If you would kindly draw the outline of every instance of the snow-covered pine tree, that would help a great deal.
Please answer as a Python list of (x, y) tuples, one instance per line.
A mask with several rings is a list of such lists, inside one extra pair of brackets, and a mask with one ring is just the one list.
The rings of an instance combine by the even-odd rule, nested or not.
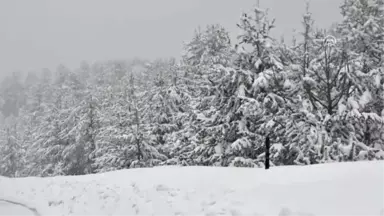
[(83, 102), (86, 96), (85, 85), (80, 80), (77, 74), (69, 70), (62, 78), (60, 82), (57, 83), (58, 92), (61, 96), (61, 103), (59, 100), (58, 104), (60, 109), (59, 122), (60, 132), (59, 137), (64, 143), (64, 148), (61, 154), (63, 160), (62, 169), (66, 175), (78, 175), (85, 174), (85, 170), (87, 165), (87, 155), (90, 155), (85, 151), (88, 149), (82, 141), (82, 137), (79, 135), (81, 123), (81, 114)]
[[(126, 149), (126, 155), (130, 157), (136, 158), (130, 161), (129, 167), (149, 167), (157, 165), (166, 160), (167, 156), (160, 152), (158, 148), (159, 147), (158, 143), (150, 142), (152, 141), (151, 137), (153, 136), (152, 125), (151, 119), (147, 117), (152, 117), (153, 115), (149, 114), (153, 111), (150, 105), (148, 96), (149, 96), (148, 92), (138, 86), (136, 88), (134, 76), (130, 76), (129, 81), (129, 85), (130, 87), (128, 95), (129, 101), (128, 110), (128, 114), (130, 118), (129, 128), (130, 130), (128, 137), (129, 148)], [(165, 113), (160, 113), (160, 115)]]
[(75, 142), (74, 147), (67, 150), (66, 154), (68, 158), (71, 158), (70, 162), (70, 166), (67, 171), (72, 174), (85, 174), (94, 172), (94, 156), (96, 149), (96, 137), (99, 131), (100, 125), (100, 109), (97, 98), (90, 92), (86, 98), (80, 102), (75, 114), (78, 118), (77, 122), (72, 130), (73, 130), (75, 138)]
[[(270, 37), (269, 33), (274, 27), (274, 20), (270, 21), (268, 18), (268, 11), (257, 7), (255, 7), (252, 15), (246, 14), (242, 14), (241, 21), (238, 26), (243, 32), (239, 35), (240, 45), (244, 45), (249, 47), (249, 51), (244, 47), (238, 47), (240, 52), (236, 61), (237, 71), (247, 71), (251, 73), (251, 83), (240, 85), (238, 97), (244, 99), (241, 109), (246, 123), (247, 133), (253, 133), (254, 139), (252, 143), (251, 153), (254, 160), (259, 162), (263, 157), (265, 136), (270, 136), (271, 140), (271, 151), (275, 151), (288, 142), (284, 136), (285, 125), (284, 124), (289, 115), (292, 104), (292, 100), (297, 90), (292, 83), (293, 78), (287, 66), (283, 64), (284, 60), (281, 54), (281, 48), (275, 39)], [(275, 155), (272, 155), (272, 164), (276, 164)], [(238, 149), (242, 149), (242, 145), (238, 145)]]
[(362, 73), (367, 73), (378, 66), (382, 64), (383, 60), (384, 38), (384, 0), (345, 0), (341, 8), (341, 13), (343, 17), (343, 21), (339, 26), (338, 32), (346, 39), (355, 52), (361, 54), (362, 68)]
[(16, 150), (10, 132), (9, 128), (3, 127), (1, 127), (0, 132), (0, 175), (3, 176), (14, 177), (16, 170), (16, 161), (15, 154)]
[(383, 129), (384, 115), (384, 57), (383, 53), (384, 47), (384, 0), (360, 0), (354, 1), (346, 0), (341, 7), (341, 13), (343, 17), (343, 21), (338, 27), (338, 32), (341, 36), (344, 43), (348, 44), (349, 53), (355, 54), (350, 57), (350, 61), (354, 62), (353, 67), (361, 85), (352, 97), (348, 98), (349, 101), (354, 102), (355, 106), (350, 105), (348, 116), (355, 122), (354, 127), (356, 132), (356, 136), (354, 140), (358, 149), (354, 152), (360, 154), (356, 159), (360, 159), (383, 158), (382, 154), (384, 139), (384, 133)]
[(119, 92), (111, 88), (111, 92), (106, 94), (114, 95), (114, 98), (106, 97), (102, 103), (103, 111), (100, 120), (101, 127), (99, 132), (96, 137), (95, 168), (97, 172), (102, 172), (126, 167), (126, 159), (124, 153), (124, 148), (128, 145), (127, 138), (129, 131), (129, 119), (127, 113), (128, 107), (128, 103), (121, 92)]
[(115, 96), (108, 101), (103, 114), (101, 122), (102, 127), (96, 138), (96, 157), (95, 159), (96, 171), (101, 172), (117, 169), (138, 167), (145, 166), (153, 166), (165, 160), (166, 156), (160, 153), (150, 142), (150, 127), (148, 119), (145, 118), (145, 115), (150, 112), (145, 89), (140, 86), (136, 86), (135, 80), (133, 74), (123, 76), (119, 85), (114, 86), (112, 91)]
[(307, 137), (309, 145), (304, 145), (304, 155), (301, 155), (301, 161), (309, 161), (313, 163), (324, 161), (340, 161), (342, 157), (338, 147), (339, 144), (347, 145), (354, 133), (350, 132), (351, 128), (350, 122), (346, 119), (342, 110), (348, 100), (355, 95), (356, 90), (360, 89), (362, 84), (359, 80), (363, 79), (359, 75), (351, 60), (355, 56), (348, 50), (348, 44), (333, 37), (325, 34), (325, 31), (316, 31), (313, 40), (313, 48), (311, 53), (314, 57), (308, 63), (308, 68), (303, 81), (303, 85), (305, 89), (305, 98), (310, 99), (306, 104), (306, 109), (312, 117), (306, 115), (306, 122), (311, 124), (311, 136)]
[(310, 65), (317, 57), (316, 49), (317, 32), (314, 28), (314, 21), (309, 10), (309, 2), (306, 3), (306, 11), (302, 18), (303, 31), (301, 32), (302, 40), (296, 42), (292, 48), (288, 48), (283, 55), (289, 64), (288, 70), (290, 71), (291, 83), (289, 83), (296, 95), (294, 102), (290, 108), (290, 115), (285, 122), (285, 130), (286, 144), (280, 147), (277, 152), (277, 163), (290, 165), (295, 164), (306, 164), (317, 163), (321, 156), (319, 144), (322, 143), (319, 137), (323, 135), (321, 118), (317, 114), (322, 115), (323, 107), (319, 107), (318, 100), (311, 87), (315, 84), (310, 75), (319, 71), (311, 71)]
[(206, 77), (210, 78), (209, 69), (213, 65), (218, 64), (226, 66), (231, 64), (232, 57), (234, 51), (232, 47), (228, 31), (220, 25), (215, 24), (213, 25), (208, 25), (203, 32), (200, 28), (196, 30), (193, 39), (184, 45), (184, 49), (182, 57), (183, 58), (185, 75), (184, 76), (184, 80), (191, 87), (190, 90), (196, 97), (200, 97), (201, 93), (205, 94), (206, 86), (212, 85)]
[(214, 65), (210, 71), (213, 94), (209, 95), (211, 101), (208, 105), (206, 110), (197, 116), (202, 127), (197, 137), (198, 145), (194, 152), (197, 163), (207, 165), (214, 164), (228, 166), (261, 166), (264, 149), (264, 136), (268, 133), (272, 134), (273, 142), (277, 142), (282, 127), (275, 124), (284, 113), (286, 101), (283, 89), (288, 76), (284, 69), (279, 57), (275, 55), (276, 49), (276, 42), (269, 36), (269, 32), (273, 27), (273, 23), (268, 20), (266, 11), (256, 7), (254, 11), (254, 16), (244, 13), (238, 26), (244, 32), (239, 36), (240, 44), (250, 45), (251, 49), (248, 53), (244, 48), (237, 46), (239, 52), (232, 68), (224, 65)]
[(146, 98), (149, 106), (143, 118), (148, 119), (150, 129), (151, 137), (150, 143), (162, 152), (172, 159), (164, 163), (181, 163), (179, 156), (182, 153), (178, 152), (187, 144), (182, 140), (189, 139), (183, 134), (186, 127), (186, 123), (190, 114), (190, 104), (191, 98), (184, 82), (179, 82), (180, 70), (174, 59), (170, 59), (165, 65), (159, 65), (159, 67), (152, 68), (152, 73), (158, 74), (154, 78), (152, 86), (146, 93)]
[(36, 119), (37, 116), (34, 116), (31, 111), (24, 106), (20, 109), (19, 113), (19, 117), (17, 118), (17, 122), (18, 126), (17, 128), (18, 132), (17, 137), (21, 152), (22, 157), (18, 159), (22, 164), (17, 171), (17, 176), (20, 177), (29, 176), (29, 172), (34, 169), (32, 167), (33, 163), (30, 163), (31, 159), (30, 150), (32, 146), (35, 133), (38, 126)]
[[(204, 115), (209, 115), (211, 108), (214, 104), (215, 95), (219, 93), (216, 90), (217, 80), (221, 78), (222, 73), (218, 73), (215, 67), (219, 65), (227, 66), (231, 64), (231, 59), (233, 55), (233, 50), (229, 38), (228, 32), (221, 25), (208, 25), (204, 31), (197, 31), (192, 41), (186, 44), (183, 57), (185, 75), (181, 77), (182, 81), (181, 84), (189, 87), (185, 92), (186, 88), (182, 88), (186, 94), (191, 96), (189, 103), (189, 107), (193, 112), (188, 121), (183, 123), (188, 126), (183, 129), (183, 139), (178, 139), (176, 148), (179, 153), (179, 162), (185, 164), (213, 164), (210, 162), (202, 162), (206, 159), (198, 158), (200, 153), (196, 153), (192, 150), (199, 146), (204, 147), (201, 143), (206, 142), (202, 140), (215, 135), (213, 133), (206, 137), (203, 131), (205, 126), (200, 117), (205, 119)], [(198, 159), (193, 162), (191, 158)]]
[[(367, 116), (380, 125), (382, 121), (378, 116), (371, 113), (363, 113), (372, 98), (369, 87), (371, 82), (369, 77), (374, 77), (374, 72), (362, 72), (366, 66), (360, 55), (356, 50), (354, 43), (349, 43), (353, 34), (341, 29), (346, 26), (350, 26), (350, 23), (344, 23), (339, 26), (339, 38), (328, 35), (323, 31), (308, 31), (310, 25), (308, 16), (304, 16), (304, 40), (297, 51), (301, 67), (302, 85), (303, 92), (301, 100), (303, 104), (292, 117), (287, 136), (292, 139), (291, 145), (300, 142), (300, 150), (294, 162), (299, 163), (312, 163), (358, 159), (357, 154), (364, 154), (371, 158), (375, 157), (373, 152), (363, 142), (368, 133), (365, 121)], [(380, 127), (371, 125), (376, 131), (380, 131)]]
[(3, 127), (0, 127), (0, 175), (11, 177), (19, 177), (19, 173), (22, 168), (25, 164), (24, 161), (25, 157), (25, 152), (22, 145), (21, 146), (21, 141), (19, 135), (17, 125), (17, 119), (12, 115), (7, 118)]
[(34, 132), (32, 144), (28, 151), (31, 152), (30, 158), (35, 165), (33, 171), (35, 174), (48, 175), (66, 175), (83, 174), (85, 170), (73, 169), (78, 164), (82, 164), (78, 161), (84, 156), (76, 153), (79, 145), (76, 141), (76, 132), (78, 121), (79, 101), (81, 100), (84, 87), (75, 74), (64, 66), (59, 66), (56, 75), (57, 75), (53, 86), (48, 89), (52, 95), (50, 95), (51, 101), (47, 100), (42, 103), (42, 97), (38, 97), (37, 107), (36, 111), (42, 114), (37, 120), (38, 126)]
[(43, 156), (41, 153), (43, 149), (41, 145), (43, 141), (49, 139), (43, 135), (47, 132), (47, 127), (50, 122), (52, 115), (51, 110), (52, 112), (51, 106), (53, 94), (53, 90), (47, 72), (39, 81), (39, 82), (29, 87), (26, 93), (26, 105), (20, 109), (20, 115), (17, 120), (21, 130), (21, 137), (22, 145), (25, 150), (25, 160), (29, 162), (19, 171), (21, 176), (33, 176), (40, 175), (42, 170), (43, 170), (41, 160)]
[(54, 104), (48, 104), (46, 112), (50, 114), (43, 115), (41, 121), (37, 130), (37, 134), (31, 149), (30, 148), (30, 153), (33, 154), (33, 160), (36, 165), (35, 172), (37, 175), (47, 176), (64, 175), (63, 166), (63, 158), (62, 153), (64, 150), (67, 143), (65, 140), (61, 139), (60, 132), (61, 134), (61, 121), (60, 116), (61, 110), (57, 108)]

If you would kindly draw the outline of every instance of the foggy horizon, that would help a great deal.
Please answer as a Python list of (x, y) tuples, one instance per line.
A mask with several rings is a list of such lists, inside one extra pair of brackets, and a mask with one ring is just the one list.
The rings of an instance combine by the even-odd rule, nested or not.
[[(72, 69), (78, 67), (81, 61), (93, 62), (120, 59), (128, 59), (136, 57), (150, 59), (165, 57), (179, 57), (183, 46), (183, 42), (191, 39), (195, 29), (211, 24), (220, 24), (225, 27), (232, 37), (232, 45), (237, 42), (236, 38), (238, 31), (236, 25), (242, 12), (248, 12), (257, 1), (253, 0), (231, 1), (222, 1), (214, 0), (206, 2), (202, 0), (184, 1), (170, 0), (158, 1), (124, 1), (120, 0), (112, 1), (89, 0), (77, 1), (49, 1), (45, 0), (27, 1), (0, 1), (0, 26), (2, 27), (0, 37), (0, 57), (2, 61), (0, 68), (0, 77), (15, 71), (26, 73), (31, 71), (38, 72), (43, 68), (55, 70), (58, 65), (62, 64)], [(269, 18), (276, 18), (276, 27), (271, 34), (278, 39), (284, 34), (285, 39), (291, 40), (293, 29), (301, 32), (301, 21), (305, 8), (305, 0), (286, 1), (282, 0), (260, 0), (260, 7), (269, 8)], [(339, 7), (341, 0), (312, 0), (310, 7), (316, 26), (327, 28), (336, 20), (340, 20)]]

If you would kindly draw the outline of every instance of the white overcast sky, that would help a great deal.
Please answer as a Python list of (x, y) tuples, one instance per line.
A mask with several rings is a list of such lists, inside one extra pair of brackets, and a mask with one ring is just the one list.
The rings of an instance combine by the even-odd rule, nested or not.
[[(194, 29), (200, 25), (203, 27), (208, 24), (219, 23), (226, 27), (234, 39), (238, 32), (236, 25), (242, 11), (249, 11), (258, 0), (0, 0), (0, 75), (19, 70), (24, 72), (33, 71), (39, 71), (45, 67), (55, 69), (58, 64), (63, 64), (71, 68), (77, 67), (82, 60), (89, 61), (130, 58), (135, 56), (149, 58), (179, 56), (182, 48), (182, 42), (192, 37)], [(277, 29), (272, 33), (277, 37), (283, 34), (290, 38), (293, 28), (301, 30), (301, 16), (305, 9), (305, 0), (260, 0), (261, 6), (270, 8), (270, 16), (276, 18)], [(318, 26), (325, 27), (336, 21), (340, 21), (339, 6), (342, 0), (311, 0), (311, 10)]]

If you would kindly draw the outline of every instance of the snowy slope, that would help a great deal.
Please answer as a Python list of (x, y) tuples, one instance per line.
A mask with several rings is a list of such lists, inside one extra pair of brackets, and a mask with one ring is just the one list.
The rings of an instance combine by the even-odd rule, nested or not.
[(7, 216), (14, 215), (24, 215), (39, 216), (39, 212), (33, 207), (29, 206), (22, 201), (23, 200), (19, 200), (11, 199), (13, 200), (7, 199), (1, 199), (0, 197), (0, 214), (3, 215), (9, 215)]
[[(33, 178), (24, 178), (16, 179), (0, 178), (0, 197), (15, 200), (36, 208), (41, 215), (379, 215), (384, 213), (384, 162), (354, 162), (306, 166), (278, 167), (268, 170), (244, 168), (176, 167), (165, 167), (125, 170), (101, 174), (71, 177)], [(21, 209), (0, 203), (0, 215), (9, 215), (11, 207), (15, 216)], [(26, 210), (18, 215), (26, 215)]]

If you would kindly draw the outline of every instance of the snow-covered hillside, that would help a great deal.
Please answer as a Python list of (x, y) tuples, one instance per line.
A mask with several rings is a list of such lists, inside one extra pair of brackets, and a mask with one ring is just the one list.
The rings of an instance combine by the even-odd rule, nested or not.
[[(42, 215), (384, 215), (384, 161), (370, 162), (342, 163), (307, 166), (277, 167), (269, 170), (245, 168), (180, 167), (165, 167), (125, 170), (93, 175), (71, 177), (29, 178), (10, 179), (6, 178), (0, 178), (0, 197), (23, 203), (35, 208)], [(26, 215), (26, 211), (12, 205), (0, 202), (0, 211), (1, 215), (20, 214)]]

